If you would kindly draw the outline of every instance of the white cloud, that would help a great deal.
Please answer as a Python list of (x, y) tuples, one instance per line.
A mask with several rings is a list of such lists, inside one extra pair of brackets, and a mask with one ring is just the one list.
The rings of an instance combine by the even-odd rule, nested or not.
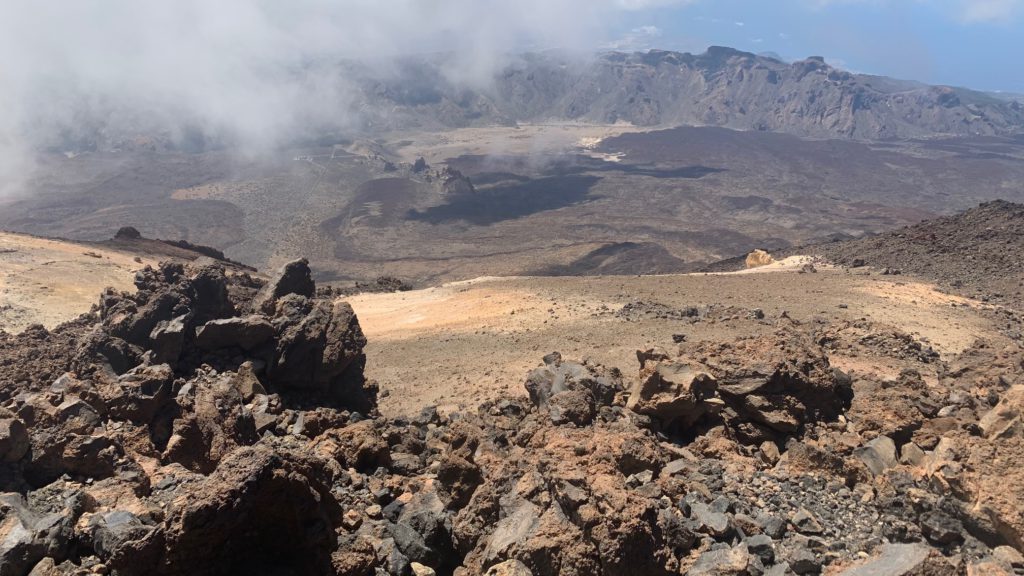
[[(23, 170), (26, 151), (48, 144), (64, 131), (83, 125), (86, 118), (99, 122), (145, 121), (174, 133), (188, 124), (257, 146), (271, 144), (307, 126), (344, 127), (353, 120), (345, 105), (351, 100), (348, 82), (333, 65), (342, 59), (374, 63), (373, 70), (387, 70), (379, 63), (391, 56), (445, 51), (455, 55), (449, 75), (458, 82), (487, 83), (508, 52), (533, 48), (591, 49), (607, 42), (624, 13), (686, 4), (693, 0), (520, 0), (516, 2), (465, 0), (295, 0), (285, 3), (274, 0), (76, 0), (68, 2), (5, 2), (0, 27), (0, 186)], [(652, 37), (653, 29), (637, 29), (637, 37)]]
[(622, 37), (613, 41), (607, 43), (604, 47), (611, 50), (630, 51), (644, 50), (654, 47), (654, 42), (663, 35), (663, 31), (656, 26), (650, 25), (644, 25), (631, 30)]
[(696, 2), (698, 0), (614, 0), (614, 3), (621, 8), (629, 10), (640, 10), (684, 5)]
[(662, 30), (656, 26), (650, 25), (644, 25), (646, 26), (641, 26), (634, 29), (634, 32), (638, 32), (650, 37), (657, 37), (662, 35)]
[(961, 17), (964, 21), (969, 23), (992, 22), (1004, 22), (1014, 18), (1024, 7), (1024, 0), (962, 0)]

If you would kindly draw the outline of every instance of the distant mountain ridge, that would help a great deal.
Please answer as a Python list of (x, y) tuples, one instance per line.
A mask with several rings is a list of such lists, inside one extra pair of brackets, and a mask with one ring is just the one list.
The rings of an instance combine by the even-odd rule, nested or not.
[[(786, 133), (804, 137), (872, 140), (943, 136), (1024, 134), (1024, 96), (983, 92), (849, 72), (828, 65), (821, 56), (788, 63), (767, 54), (758, 55), (724, 47), (711, 47), (701, 55), (653, 49), (646, 52), (609, 52), (585, 56), (551, 51), (521, 54), (469, 83), (454, 79), (452, 55), (415, 56), (376, 64), (352, 61), (318, 62), (295, 72), (297, 82), (327, 76), (345, 85), (343, 102), (324, 102), (333, 118), (344, 118), (343, 126), (317, 120), (314, 113), (288, 134), (288, 141), (273, 143), (285, 147), (320, 146), (395, 130), (434, 131), (466, 126), (511, 125), (522, 122), (575, 121), (597, 123), (623, 122), (652, 127), (710, 126)], [(191, 152), (248, 145), (243, 137), (210, 125), (199, 117), (161, 115), (123, 105), (90, 101), (68, 116), (77, 119), (41, 145), (51, 152), (115, 150), (181, 150)]]
[(583, 62), (552, 52), (527, 54), (502, 69), (494, 78), (494, 86), (486, 90), (461, 90), (445, 79), (440, 66), (427, 60), (405, 63), (399, 74), (386, 81), (364, 80), (362, 111), (372, 110), (371, 123), (376, 126), (456, 126), (500, 122), (506, 123), (558, 119), (602, 122), (623, 121), (645, 126), (706, 125), (748, 130), (778, 131), (807, 137), (864, 139), (910, 138), (937, 135), (1003, 135), (1024, 132), (1024, 102), (976, 91), (852, 73), (831, 66), (818, 56), (790, 63), (725, 47), (713, 47), (698, 55), (660, 50), (633, 53), (609, 52)]

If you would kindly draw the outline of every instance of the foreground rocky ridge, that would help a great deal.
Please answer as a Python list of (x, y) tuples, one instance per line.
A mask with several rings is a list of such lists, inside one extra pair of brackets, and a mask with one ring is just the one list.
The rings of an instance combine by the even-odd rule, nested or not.
[[(551, 354), (525, 378), (526, 395), (485, 403), (476, 412), (444, 413), (428, 407), (415, 417), (386, 419), (376, 415), (376, 387), (362, 376), (364, 338), (349, 305), (317, 296), (305, 260), (286, 265), (270, 283), (210, 266), (165, 265), (139, 273), (136, 294), (105, 292), (93, 313), (49, 332), (39, 327), (0, 339), (0, 574), (495, 574), (970, 574), (1007, 574), (1024, 569), (1023, 479), (1014, 466), (1023, 454), (1024, 349), (977, 343), (968, 353), (946, 361), (907, 334), (882, 332), (868, 321), (846, 325), (802, 323), (785, 316), (757, 319), (775, 324), (772, 333), (731, 342), (682, 342), (677, 350), (641, 350), (637, 375)], [(897, 357), (919, 367), (890, 380), (841, 372), (828, 361), (834, 353)]]

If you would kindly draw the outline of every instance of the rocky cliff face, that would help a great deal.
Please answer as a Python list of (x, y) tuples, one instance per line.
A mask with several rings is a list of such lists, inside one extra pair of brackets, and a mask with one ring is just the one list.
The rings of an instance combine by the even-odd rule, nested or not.
[[(790, 63), (725, 47), (711, 47), (701, 55), (660, 50), (630, 53), (614, 52), (583, 56), (547, 52), (523, 54), (472, 86), (451, 80), (445, 56), (405, 58), (382, 69), (354, 62), (338, 62), (336, 73), (352, 84), (351, 99), (345, 112), (352, 121), (345, 137), (370, 136), (392, 130), (410, 131), (547, 121), (626, 122), (641, 126), (719, 126), (744, 130), (774, 131), (808, 137), (870, 140), (945, 135), (1010, 135), (1024, 132), (1024, 100), (1017, 97), (852, 73), (828, 65), (821, 56)], [(231, 144), (214, 133), (186, 142), (172, 142), (167, 131), (141, 122), (117, 129), (97, 120), (98, 128), (91, 133), (78, 127), (79, 138), (59, 143), (63, 150), (178, 150), (194, 151)], [(309, 126), (304, 142), (337, 140), (341, 135), (324, 133), (322, 126)]]
[(792, 64), (723, 47), (712, 47), (700, 55), (655, 50), (647, 53), (607, 53), (582, 63), (550, 53), (526, 55), (497, 74), (493, 90), (469, 92), (450, 86), (430, 62), (421, 62), (416, 74), (401, 78), (420, 87), (418, 98), (410, 102), (409, 89), (396, 92), (377, 82), (369, 84), (367, 100), (382, 99), (389, 102), (390, 119), (382, 115), (377, 122), (455, 125), (557, 119), (609, 122), (623, 121), (645, 126), (670, 125), (712, 125), (748, 130), (770, 130), (811, 137), (870, 139), (915, 137), (937, 134), (1004, 134), (1024, 131), (1024, 104), (965, 89), (925, 85), (845, 72), (815, 56)]

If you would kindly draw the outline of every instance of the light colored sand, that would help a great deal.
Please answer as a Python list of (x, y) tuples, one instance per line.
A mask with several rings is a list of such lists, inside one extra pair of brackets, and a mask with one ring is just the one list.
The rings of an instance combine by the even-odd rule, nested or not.
[[(523, 376), (540, 362), (542, 355), (558, 350), (567, 358), (589, 357), (631, 375), (636, 369), (635, 350), (658, 345), (673, 349), (672, 334), (683, 333), (691, 340), (732, 338), (774, 331), (773, 319), (783, 310), (799, 321), (819, 319), (832, 323), (863, 319), (928, 339), (929, 344), (946, 357), (959, 353), (979, 337), (999, 338), (989, 320), (979, 314), (980, 303), (939, 293), (930, 285), (910, 280), (894, 281), (878, 275), (852, 274), (819, 266), (817, 275), (792, 272), (795, 262), (783, 262), (773, 272), (629, 277), (559, 278), (484, 278), (406, 293), (362, 295), (350, 299), (368, 338), (368, 375), (378, 381), (387, 395), (381, 399), (381, 410), (390, 415), (412, 412), (429, 403), (447, 407), (467, 407), (503, 393), (522, 393)], [(761, 308), (769, 320), (763, 323), (742, 319), (691, 323), (652, 319), (629, 323), (613, 313), (632, 300), (660, 303), (671, 307), (704, 306), (714, 303), (745, 309)], [(894, 378), (902, 368), (900, 361), (883, 355), (835, 358), (837, 366)]]
[(822, 262), (814, 257), (802, 255), (795, 255), (763, 265), (732, 272), (717, 273), (720, 274), (739, 275), (748, 274), (756, 274), (778, 272), (791, 272), (798, 271), (804, 266), (809, 264), (820, 270), (833, 270), (835, 267), (830, 264)]
[(111, 286), (120, 290), (134, 290), (133, 282), (134, 272), (147, 264), (157, 264), (152, 260), (134, 261), (134, 255), (74, 243), (0, 232), (0, 329), (11, 332), (20, 331), (30, 324), (39, 323), (49, 328), (87, 312), (105, 287)]
[(400, 161), (411, 163), (421, 156), (430, 164), (439, 163), (451, 158), (463, 155), (518, 155), (564, 153), (571, 152), (588, 155), (610, 161), (621, 161), (621, 156), (611, 156), (600, 153), (596, 149), (604, 139), (622, 134), (648, 131), (652, 128), (639, 127), (624, 123), (610, 124), (592, 124), (572, 122), (521, 124), (515, 127), (492, 126), (460, 128), (443, 132), (421, 133), (397, 133), (388, 138), (387, 148), (399, 156)]
[(989, 308), (994, 307), (978, 301), (941, 292), (933, 285), (921, 282), (880, 280), (865, 285), (857, 286), (858, 291), (871, 296), (873, 316), (877, 320), (899, 326), (905, 331), (917, 334), (927, 339), (940, 351), (958, 352), (971, 345), (976, 339), (984, 337), (991, 331), (987, 323), (980, 324), (969, 320), (962, 315), (942, 313), (958, 307), (962, 310)]
[(347, 299), (353, 306), (362, 311), (360, 322), (365, 332), (379, 339), (400, 340), (416, 334), (444, 331), (462, 332), (489, 329), (516, 330), (540, 323), (546, 315), (534, 307), (538, 297), (535, 293), (523, 290), (505, 290), (498, 286), (449, 286), (388, 295), (373, 294), (361, 295)]

